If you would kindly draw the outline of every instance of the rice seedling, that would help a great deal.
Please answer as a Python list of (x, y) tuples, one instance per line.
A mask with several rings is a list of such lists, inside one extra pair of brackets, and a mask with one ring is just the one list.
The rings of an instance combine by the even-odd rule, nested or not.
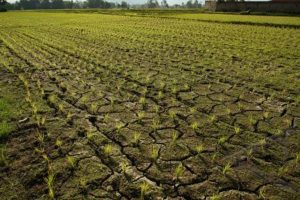
[(55, 105), (57, 101), (57, 96), (53, 94), (49, 96), (48, 99), (51, 104)]
[(217, 194), (214, 194), (210, 197), (208, 198), (211, 200), (219, 200), (220, 198), (221, 197)]
[(194, 122), (190, 125), (193, 130), (196, 131), (199, 129), (199, 124), (196, 122)]
[(93, 140), (93, 138), (96, 134), (92, 132), (88, 131), (86, 135), (88, 140), (91, 141)]
[(157, 131), (160, 127), (160, 120), (158, 118), (154, 118), (152, 121), (152, 125), (151, 126), (154, 131)]
[(177, 118), (177, 113), (176, 112), (171, 110), (171, 111), (168, 112), (168, 116), (170, 119), (175, 120), (176, 116)]
[(82, 193), (85, 194), (87, 193), (88, 187), (88, 183), (86, 179), (84, 178), (80, 178), (79, 181), (79, 186), (81, 190)]
[(289, 169), (287, 166), (281, 166), (278, 170), (277, 174), (278, 172), (278, 176), (282, 177), (286, 175), (288, 173)]
[(159, 113), (160, 111), (160, 106), (159, 105), (155, 105), (154, 108), (155, 109), (155, 113)]
[(140, 142), (140, 140), (141, 134), (139, 132), (135, 132), (133, 136), (133, 138), (132, 142), (134, 146), (138, 146)]
[(235, 135), (236, 133), (237, 135), (241, 133), (241, 128), (238, 126), (234, 126)]
[(59, 103), (58, 106), (58, 111), (62, 113), (64, 113), (64, 109), (65, 111), (64, 106), (62, 103)]
[(209, 122), (212, 123), (216, 121), (217, 119), (216, 115), (210, 115), (209, 118)]
[(218, 144), (222, 146), (223, 145), (224, 145), (227, 140), (227, 137), (225, 136), (221, 136), (218, 141)]
[(109, 114), (105, 114), (103, 118), (103, 122), (106, 123), (108, 123), (110, 119)]
[(223, 167), (222, 171), (223, 175), (227, 175), (230, 171), (232, 171), (231, 163), (229, 162)]
[(122, 122), (117, 122), (115, 126), (116, 131), (119, 135), (121, 133), (121, 129), (125, 127), (125, 124)]
[(76, 161), (74, 157), (72, 156), (67, 156), (67, 162), (72, 170), (73, 168), (74, 170), (76, 163)]
[(186, 90), (190, 90), (190, 88), (191, 88), (189, 84), (185, 83), (184, 86), (185, 91)]
[(0, 121), (0, 139), (4, 139), (8, 137), (8, 136), (14, 129), (14, 128), (11, 124), (6, 121), (2, 121), (1, 123)]
[(190, 108), (189, 109), (191, 115), (192, 115), (196, 113), (197, 109), (196, 107), (192, 107)]
[(113, 146), (110, 144), (106, 144), (103, 149), (103, 153), (107, 156), (108, 156), (112, 153), (113, 149)]
[(203, 152), (205, 148), (204, 147), (202, 144), (200, 144), (196, 146), (195, 149), (195, 150), (199, 156), (202, 152)]
[(145, 116), (145, 112), (142, 111), (137, 113), (138, 121), (140, 123), (141, 123)]
[(266, 194), (265, 189), (263, 186), (259, 191), (258, 198), (261, 199), (266, 199), (266, 195), (265, 192)]
[(283, 130), (279, 129), (277, 129), (273, 131), (274, 135), (279, 136), (283, 135), (284, 131), (283, 133)]
[(184, 171), (184, 168), (182, 163), (180, 163), (175, 169), (174, 175), (176, 178), (176, 180), (180, 180), (178, 179), (183, 175)]
[(269, 118), (269, 112), (265, 111), (267, 112), (263, 112), (263, 118), (265, 119)]
[(158, 159), (159, 155), (159, 149), (153, 146), (152, 146), (151, 150), (150, 157), (153, 161), (156, 161)]
[(177, 145), (178, 139), (178, 133), (176, 132), (172, 132), (172, 143), (170, 144), (175, 145)]
[(158, 99), (162, 99), (164, 97), (164, 93), (161, 91), (159, 91), (157, 95), (157, 96)]
[(55, 142), (55, 145), (59, 148), (61, 148), (63, 144), (62, 139), (61, 141), (58, 137)]
[(97, 104), (95, 102), (91, 104), (90, 109), (91, 113), (95, 114), (97, 112), (97, 108), (98, 108)]
[(226, 108), (226, 112), (229, 116), (230, 114), (231, 116), (232, 112), (230, 108)]
[(255, 119), (254, 119), (253, 115), (249, 115), (248, 119), (250, 124), (252, 125), (252, 126), (256, 124), (257, 120)]
[(127, 168), (128, 168), (128, 164), (125, 162), (121, 162), (120, 164), (121, 172), (123, 175), (126, 174)]
[(284, 122), (289, 128), (292, 124), (292, 120), (290, 119), (284, 119)]
[(298, 152), (297, 154), (296, 152), (295, 159), (295, 163), (298, 164), (300, 160), (300, 152)]
[(141, 192), (140, 196), (141, 194), (141, 199), (143, 200), (147, 194), (150, 190), (150, 185), (146, 182), (142, 182), (140, 185), (140, 194)]
[(143, 109), (145, 108), (146, 104), (146, 98), (142, 96), (139, 100), (139, 103), (142, 105)]
[(48, 173), (48, 177), (44, 179), (47, 184), (48, 188), (48, 194), (50, 199), (55, 199), (55, 194), (53, 189), (53, 185), (55, 178), (55, 174), (51, 173)]
[(0, 148), (0, 167), (6, 166), (7, 164), (6, 147), (5, 149), (5, 147), (1, 145)]
[(37, 128), (35, 132), (37, 140), (42, 144), (44, 143), (45, 137), (44, 133), (40, 132)]

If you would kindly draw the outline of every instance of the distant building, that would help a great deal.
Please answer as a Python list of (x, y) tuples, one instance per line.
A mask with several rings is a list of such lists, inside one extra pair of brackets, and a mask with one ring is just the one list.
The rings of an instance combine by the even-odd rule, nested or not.
[(300, 14), (300, 0), (283, 0), (261, 1), (228, 1), (218, 0), (220, 1), (214, 0), (206, 0), (205, 3), (205, 8), (212, 11), (233, 12), (249, 11), (250, 12), (265, 12), (286, 13), (295, 13)]

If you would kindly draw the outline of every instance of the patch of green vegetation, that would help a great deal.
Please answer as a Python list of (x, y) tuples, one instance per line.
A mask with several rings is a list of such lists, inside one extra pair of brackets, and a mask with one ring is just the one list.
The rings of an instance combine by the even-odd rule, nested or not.
[(9, 122), (11, 119), (16, 113), (15, 109), (12, 105), (12, 99), (3, 97), (1, 98), (0, 99), (0, 139), (4, 139), (15, 129), (14, 125), (13, 125), (10, 123)]

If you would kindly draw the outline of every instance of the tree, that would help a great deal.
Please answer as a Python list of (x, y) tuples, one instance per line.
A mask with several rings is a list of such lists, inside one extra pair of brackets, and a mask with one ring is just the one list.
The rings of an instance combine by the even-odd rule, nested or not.
[(186, 6), (188, 8), (193, 8), (193, 4), (192, 0), (188, 0), (190, 1), (187, 1)]
[(52, 0), (52, 8), (55, 9), (63, 9), (64, 8), (64, 4), (63, 0)]
[(123, 1), (122, 1), (120, 5), (120, 7), (125, 9), (129, 8), (129, 6), (127, 2)]
[(199, 0), (195, 0), (194, 3), (194, 7), (196, 8), (200, 7), (200, 5), (198, 1)]
[(155, 0), (148, 0), (147, 5), (148, 8), (158, 8), (159, 6), (158, 1), (157, 0), (153, 1)]
[(42, 0), (40, 6), (40, 8), (45, 9), (50, 9), (51, 8), (51, 4), (49, 0)]
[(162, 8), (169, 8), (169, 6), (166, 0), (162, 0), (161, 5)]
[(7, 2), (5, 1), (7, 0), (0, 0), (0, 12), (4, 12), (7, 11), (6, 7), (5, 7)]

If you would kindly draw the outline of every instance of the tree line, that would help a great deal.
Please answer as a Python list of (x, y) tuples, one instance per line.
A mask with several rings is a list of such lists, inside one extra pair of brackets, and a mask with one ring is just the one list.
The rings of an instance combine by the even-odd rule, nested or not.
[(172, 7), (181, 8), (198, 8), (202, 6), (197, 0), (190, 0), (185, 3), (178, 5), (169, 6), (167, 0), (162, 0), (160, 3), (156, 0), (148, 0), (147, 3), (138, 5), (131, 5), (124, 1), (120, 3), (115, 3), (104, 0), (93, 0), (81, 1), (75, 0), (77, 1), (69, 0), (21, 0), (14, 3), (7, 3), (6, 0), (0, 0), (0, 8), (12, 10), (21, 10), (44, 9), (70, 9), (93, 8), (100, 8), (104, 9), (113, 8), (120, 8), (127, 9), (132, 7), (137, 8), (168, 8)]

